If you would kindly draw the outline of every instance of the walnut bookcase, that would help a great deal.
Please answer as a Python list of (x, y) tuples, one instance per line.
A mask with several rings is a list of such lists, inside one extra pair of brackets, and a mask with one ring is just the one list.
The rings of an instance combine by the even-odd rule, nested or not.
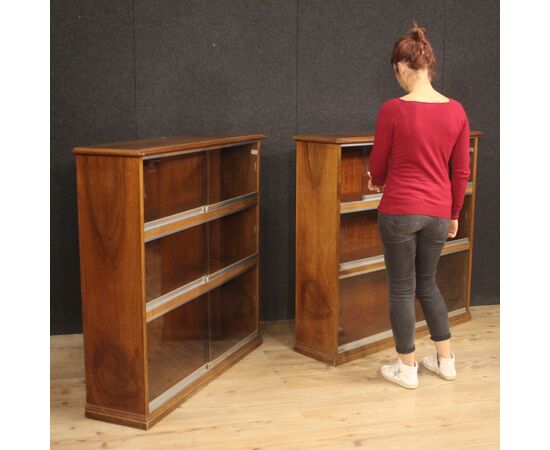
[[(367, 186), (369, 157), (374, 140), (374, 135), (307, 135), (295, 136), (296, 146), (296, 281), (295, 288), (296, 314), (294, 347), (296, 351), (333, 365), (338, 365), (393, 345), (393, 337), (389, 320), (387, 283), (382, 247), (378, 232), (377, 210), (382, 194), (370, 191)], [(472, 132), (470, 155), (471, 175), (459, 221), (459, 231), (456, 237), (447, 241), (439, 264), (437, 283), (447, 303), (451, 323), (456, 324), (471, 318), (469, 309), (473, 242), (478, 141), (483, 132)], [(416, 301), (417, 335), (427, 334), (427, 328), (420, 306)]]
[(86, 416), (97, 419), (147, 429), (172, 410), (186, 398), (260, 344), (258, 282), (260, 144), (265, 135), (239, 136), (211, 135), (174, 137), (75, 148), (77, 171), (78, 210), (86, 385)]

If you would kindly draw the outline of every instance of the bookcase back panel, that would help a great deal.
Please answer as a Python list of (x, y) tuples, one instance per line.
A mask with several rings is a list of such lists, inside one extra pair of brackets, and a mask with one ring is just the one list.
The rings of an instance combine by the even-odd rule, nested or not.
[(147, 341), (149, 377), (149, 402), (202, 366), (207, 362), (208, 301), (207, 294), (190, 301), (147, 324)]
[(257, 265), (247, 271), (210, 292), (210, 337), (209, 360), (213, 360), (258, 329), (257, 290)]
[(340, 202), (351, 201), (357, 201), (361, 200), (367, 181), (365, 167), (365, 151), (363, 147), (351, 147), (346, 149), (342, 148), (341, 159), (341, 174), (340, 197)]
[(207, 185), (206, 180), (207, 159), (205, 151), (170, 157), (147, 160), (143, 161), (144, 201), (144, 220), (147, 222), (203, 206), (206, 202)]
[(257, 252), (257, 226), (256, 228), (257, 212), (256, 207), (252, 207), (210, 222), (208, 225), (209, 229), (209, 265), (208, 272), (211, 274), (231, 264)]
[(206, 223), (145, 243), (145, 269), (146, 299), (149, 301), (174, 290), (205, 275), (207, 270), (206, 239)]
[(340, 306), (338, 340), (340, 345), (351, 342), (391, 329), (388, 308), (388, 291), (385, 270), (377, 271), (340, 280)]
[(377, 222), (377, 210), (368, 210), (352, 213), (342, 214), (340, 226), (340, 263), (352, 261), (375, 256), (382, 255), (383, 252)]
[(341, 147), (340, 186), (340, 202), (360, 201), (364, 195), (376, 194), (376, 192), (368, 189), (369, 156), (373, 146), (361, 146)]
[(209, 169), (208, 204), (216, 203), (256, 191), (258, 190), (257, 181), (257, 144), (248, 144), (209, 151)]

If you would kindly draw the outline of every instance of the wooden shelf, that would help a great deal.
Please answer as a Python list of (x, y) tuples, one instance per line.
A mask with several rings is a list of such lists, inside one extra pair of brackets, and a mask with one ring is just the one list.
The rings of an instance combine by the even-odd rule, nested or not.
[[(385, 269), (384, 256), (382, 255), (377, 255), (377, 256), (361, 259), (340, 264), (340, 272), (339, 279)], [(444, 246), (441, 254), (443, 255), (470, 250), (470, 244), (467, 238), (457, 240), (447, 241)]]
[(244, 272), (258, 263), (258, 254), (254, 254), (232, 264), (212, 274), (203, 276), (162, 296), (148, 302), (146, 306), (146, 317), (147, 321), (153, 320), (180, 306), (186, 302), (198, 297), (228, 281)]
[[(346, 202), (340, 202), (340, 213), (343, 214), (356, 212), (361, 211), (377, 209), (381, 200), (383, 193), (378, 193), (380, 194), (375, 194), (364, 196), (362, 200), (358, 201)], [(472, 195), (473, 191), (473, 182), (468, 182), (466, 191), (465, 195)]]
[(198, 208), (153, 221), (145, 223), (144, 228), (144, 238), (146, 242), (189, 228), (220, 218), (257, 205), (258, 192), (253, 192), (239, 197), (227, 200), (211, 205), (205, 205)]

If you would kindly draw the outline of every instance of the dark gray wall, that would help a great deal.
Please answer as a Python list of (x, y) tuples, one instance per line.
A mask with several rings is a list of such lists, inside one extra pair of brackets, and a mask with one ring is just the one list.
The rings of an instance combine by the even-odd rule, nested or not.
[(380, 102), (400, 94), (388, 62), (392, 42), (407, 30), (413, 18), (428, 28), (439, 62), (439, 76), (435, 86), (464, 104), (473, 127), (489, 133), (481, 140), (472, 304), (498, 303), (499, 299), (499, 20), (498, 1), (399, 1), (271, 0), (177, 1), (109, 1), (57, 0), (52, 2), (51, 77), (52, 82), (51, 121), (51, 329), (53, 334), (81, 331), (75, 180), (74, 160), (69, 150), (76, 145), (204, 131), (236, 133), (259, 132), (269, 135), (262, 148), (262, 229), (261, 282), (262, 320), (286, 319), (294, 316), (294, 148), (292, 136), (297, 133), (372, 130)]
[(449, 0), (447, 4), (445, 51), (444, 88), (449, 95), (462, 101), (472, 126), (488, 133), (480, 139), (478, 159), (475, 236), (472, 283), (472, 304), (478, 305), (499, 303), (500, 291), (499, 279), (500, 265), (500, 191), (500, 124), (499, 46), (499, 6), (497, 1)]
[(296, 2), (292, 0), (257, 1), (251, 0), (202, 1), (204, 0), (153, 2), (146, 0), (136, 0), (136, 64), (137, 138), (162, 135), (178, 135), (196, 131), (238, 133), (265, 133), (269, 138), (262, 143), (261, 199), (261, 301), (262, 319), (289, 317), (288, 305), (291, 294), (289, 264), (289, 240), (291, 224), (288, 218), (290, 207), (289, 190), (294, 180), (290, 169), (292, 150), (291, 138), (296, 128)]
[(74, 146), (136, 138), (133, 1), (109, 1), (67, 0), (51, 2), (51, 132), (50, 167), (51, 211), (50, 245), (51, 261), (50, 275), (51, 279), (50, 307), (51, 311), (51, 333), (81, 333), (81, 318), (76, 196), (76, 182), (74, 158), (70, 151)]

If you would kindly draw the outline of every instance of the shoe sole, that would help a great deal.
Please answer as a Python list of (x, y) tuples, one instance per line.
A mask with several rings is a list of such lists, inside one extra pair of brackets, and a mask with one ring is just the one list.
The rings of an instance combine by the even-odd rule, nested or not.
[(383, 378), (389, 381), (399, 385), (407, 389), (416, 389), (418, 386), (418, 384), (414, 385), (410, 385), (403, 382), (403, 381), (388, 377), (382, 372), (380, 372)]
[(428, 370), (436, 374), (441, 378), (447, 381), (452, 381), (456, 379), (456, 376), (452, 377), (449, 377), (442, 374), (442, 373), (435, 369), (425, 364), (423, 360), (422, 362), (422, 366)]

